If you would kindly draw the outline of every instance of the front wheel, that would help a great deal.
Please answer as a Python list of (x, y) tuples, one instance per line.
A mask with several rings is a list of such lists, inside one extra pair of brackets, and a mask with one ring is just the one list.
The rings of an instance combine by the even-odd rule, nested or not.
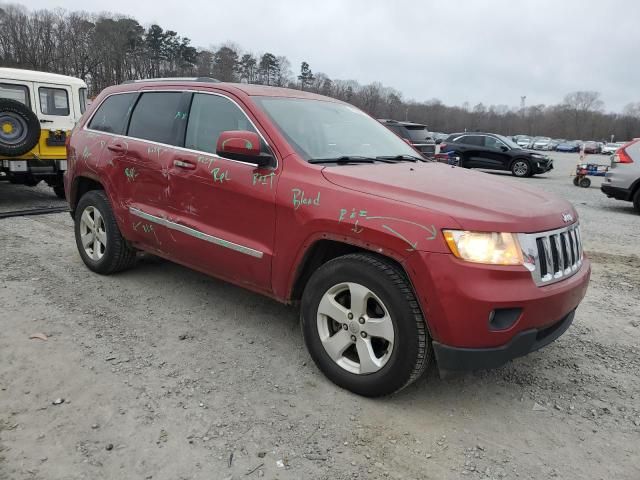
[(309, 352), (319, 369), (334, 383), (357, 394), (372, 397), (390, 394), (404, 388), (418, 378), (428, 366), (431, 355), (431, 347), (424, 319), (412, 289), (404, 273), (395, 265), (383, 258), (369, 254), (350, 254), (327, 262), (312, 275), (303, 293), (301, 311), (303, 335)]
[(520, 159), (513, 162), (511, 169), (513, 175), (520, 178), (530, 176), (532, 173), (531, 167), (528, 161)]
[(584, 177), (580, 179), (580, 184), (579, 182), (580, 187), (585, 188), (589, 188), (591, 184), (590, 178)]
[(634, 209), (635, 207), (637, 213), (640, 213), (640, 189), (637, 189), (633, 197), (633, 201)]

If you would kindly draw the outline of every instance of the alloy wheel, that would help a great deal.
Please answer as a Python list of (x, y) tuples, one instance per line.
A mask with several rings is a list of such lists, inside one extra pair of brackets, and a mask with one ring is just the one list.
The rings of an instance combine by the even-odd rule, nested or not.
[(81, 241), (86, 254), (90, 258), (95, 261), (101, 260), (105, 253), (107, 245), (107, 237), (104, 219), (99, 210), (92, 206), (87, 206), (81, 215), (80, 228)]
[(317, 309), (317, 328), (322, 345), (331, 359), (342, 368), (354, 374), (369, 374), (377, 372), (385, 366), (389, 359), (393, 350), (395, 336), (394, 325), (389, 311), (381, 300), (368, 288), (358, 283), (344, 282), (331, 287), (323, 296)]

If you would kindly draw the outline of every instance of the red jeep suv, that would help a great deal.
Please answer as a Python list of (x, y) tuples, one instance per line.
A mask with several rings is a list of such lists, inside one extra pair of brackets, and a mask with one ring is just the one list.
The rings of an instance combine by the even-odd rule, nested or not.
[(427, 161), (378, 121), (349, 104), (306, 92), (255, 85), (221, 83), (206, 79), (166, 79), (132, 82), (103, 90), (71, 134), (65, 188), (75, 222), (75, 237), (80, 256), (89, 269), (106, 275), (132, 266), (140, 249), (288, 303), (300, 302), (303, 336), (314, 362), (333, 382), (360, 395), (375, 396), (396, 392), (418, 378), (434, 359), (442, 372), (492, 368), (551, 343), (569, 327), (589, 282), (590, 265), (583, 253), (577, 213), (568, 202), (487, 174)]

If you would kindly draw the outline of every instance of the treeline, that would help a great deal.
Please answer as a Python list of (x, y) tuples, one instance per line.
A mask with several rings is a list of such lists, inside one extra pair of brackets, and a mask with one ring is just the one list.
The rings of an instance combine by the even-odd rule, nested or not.
[[(468, 130), (478, 130), (502, 133), (506, 135), (525, 134), (550, 136), (556, 138), (609, 140), (612, 134), (619, 140), (640, 136), (640, 102), (628, 104), (622, 113), (606, 113), (599, 93), (586, 91), (568, 94), (559, 105), (535, 105), (519, 108), (502, 105), (447, 106), (437, 99), (421, 102), (404, 99), (401, 92), (376, 82), (363, 86), (356, 81), (333, 79), (322, 73), (314, 73), (306, 61), (293, 73), (289, 60), (284, 56), (269, 52), (257, 54), (244, 51), (236, 44), (226, 44), (210, 49), (193, 47), (189, 38), (155, 24), (145, 27), (136, 20), (122, 15), (50, 10), (30, 11), (19, 5), (3, 5), (0, 9), (0, 66), (46, 71), (79, 77), (86, 81), (93, 96), (107, 86), (121, 83), (126, 80), (157, 77), (200, 76), (214, 77), (222, 81), (245, 82), (301, 89), (333, 97), (354, 104), (378, 118), (391, 118), (425, 123), (433, 131), (452, 132)], [(425, 97), (429, 92), (429, 79), (425, 78)]]

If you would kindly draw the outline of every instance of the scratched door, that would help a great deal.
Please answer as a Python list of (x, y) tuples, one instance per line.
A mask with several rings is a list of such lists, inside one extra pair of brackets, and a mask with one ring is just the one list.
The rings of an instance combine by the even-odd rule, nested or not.
[(269, 291), (275, 224), (275, 192), (281, 168), (258, 168), (253, 165), (219, 157), (214, 153), (220, 132), (231, 130), (258, 131), (236, 102), (222, 95), (197, 93), (193, 97), (185, 134), (185, 149), (171, 166), (169, 180), (172, 214), (179, 226), (173, 227), (175, 240), (188, 247), (181, 250), (181, 260), (202, 271), (261, 290)]
[(169, 241), (171, 237), (165, 222), (168, 204), (168, 170), (173, 161), (174, 149), (181, 119), (178, 113), (184, 95), (179, 92), (145, 92), (140, 95), (132, 111), (126, 137), (113, 137), (107, 146), (107, 151), (113, 170), (111, 178), (125, 218), (123, 229), (126, 237), (160, 253), (171, 256), (173, 243)]

